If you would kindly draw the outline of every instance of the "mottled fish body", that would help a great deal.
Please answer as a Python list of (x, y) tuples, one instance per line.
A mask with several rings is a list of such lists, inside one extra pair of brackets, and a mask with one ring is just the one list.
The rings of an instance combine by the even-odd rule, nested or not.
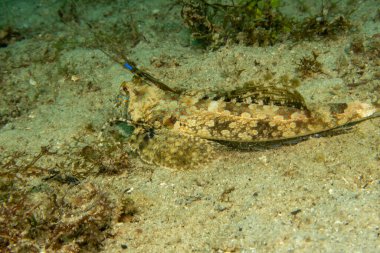
[(246, 87), (233, 91), (221, 93), (209, 93), (202, 91), (186, 91), (179, 94), (162, 90), (156, 86), (140, 80), (132, 83), (125, 83), (121, 86), (128, 94), (128, 115), (136, 128), (135, 133), (131, 138), (131, 147), (138, 152), (145, 161), (166, 167), (177, 168), (191, 168), (196, 167), (212, 159), (215, 155), (219, 144), (211, 141), (219, 141), (253, 143), (259, 143), (284, 140), (307, 136), (326, 131), (351, 123), (378, 116), (379, 112), (378, 107), (371, 104), (360, 102), (339, 103), (323, 105), (306, 105), (301, 95), (295, 90), (270, 87)]

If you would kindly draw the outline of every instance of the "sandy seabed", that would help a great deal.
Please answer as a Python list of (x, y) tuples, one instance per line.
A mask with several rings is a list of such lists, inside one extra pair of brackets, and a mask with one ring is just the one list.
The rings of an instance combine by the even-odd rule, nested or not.
[[(367, 120), (340, 134), (319, 138), (311, 138), (296, 144), (253, 151), (231, 150), (222, 152), (216, 161), (198, 170), (178, 171), (146, 164), (127, 149), (126, 140), (115, 125), (105, 132), (103, 143), (97, 137), (104, 123), (119, 113), (114, 107), (120, 84), (132, 78), (131, 74), (101, 51), (90, 37), (92, 33), (84, 23), (90, 23), (96, 28), (102, 28), (108, 40), (118, 43), (136, 63), (171, 87), (191, 89), (225, 89), (239, 87), (249, 80), (264, 81), (266, 73), (271, 72), (275, 80), (283, 76), (300, 79), (299, 91), (307, 102), (320, 103), (356, 101), (375, 102), (380, 93), (380, 60), (351, 50), (353, 42), (362, 40), (364, 46), (380, 38), (379, 1), (371, 0), (362, 2), (351, 18), (356, 28), (333, 39), (279, 43), (267, 47), (228, 45), (214, 51), (204, 50), (194, 45), (189, 32), (180, 20), (180, 6), (170, 7), (173, 1), (78, 1), (76, 14), (62, 1), (4, 1), (1, 16), (2, 33), (13, 33), (0, 50), (0, 141), (2, 210), (0, 222), (16, 231), (0, 229), (0, 251), (21, 251), (27, 249), (69, 252), (101, 250), (105, 252), (380, 252), (380, 118)], [(324, 71), (305, 78), (299, 76), (296, 65), (302, 57), (310, 57), (315, 51)], [(32, 211), (17, 212), (16, 221), (9, 218), (11, 207), (16, 205), (9, 199), (21, 192), (25, 193)], [(45, 218), (50, 208), (53, 219)], [(292, 9), (285, 6), (283, 10), (291, 13)], [(125, 25), (115, 29), (115, 23)], [(126, 41), (120, 45), (120, 38)], [(32, 215), (36, 222), (30, 222)]]

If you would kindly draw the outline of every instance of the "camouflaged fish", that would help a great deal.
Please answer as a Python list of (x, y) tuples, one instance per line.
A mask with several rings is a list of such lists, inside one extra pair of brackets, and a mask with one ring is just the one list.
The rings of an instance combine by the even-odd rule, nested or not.
[(281, 141), (308, 136), (373, 117), (379, 116), (379, 107), (371, 104), (359, 102), (338, 103), (323, 105), (306, 105), (304, 99), (295, 89), (259, 86), (248, 83), (242, 88), (227, 92), (216, 93), (200, 91), (187, 91), (177, 92), (150, 77), (138, 75), (132, 82), (124, 82), (121, 87), (127, 99), (125, 105), (128, 121), (136, 128), (129, 140), (132, 150), (136, 151), (145, 162), (165, 167), (181, 169), (197, 168), (214, 159), (222, 146), (220, 142), (241, 143), (254, 143), (258, 144), (274, 141)]

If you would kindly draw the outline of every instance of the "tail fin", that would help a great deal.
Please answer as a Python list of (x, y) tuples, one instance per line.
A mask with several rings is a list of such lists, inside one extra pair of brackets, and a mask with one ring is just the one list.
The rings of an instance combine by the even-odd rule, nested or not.
[(339, 104), (329, 104), (331, 115), (336, 123), (336, 126), (340, 126), (344, 125), (348, 123), (359, 122), (368, 119), (380, 116), (380, 105), (367, 103), (363, 102), (356, 101), (347, 103)]

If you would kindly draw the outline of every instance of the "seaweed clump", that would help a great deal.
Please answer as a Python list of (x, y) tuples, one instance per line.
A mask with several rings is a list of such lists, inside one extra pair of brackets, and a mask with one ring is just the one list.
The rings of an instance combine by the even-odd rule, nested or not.
[(229, 42), (240, 43), (247, 45), (271, 45), (280, 40), (291, 30), (292, 22), (278, 11), (279, 4), (279, 0), (245, 0), (236, 5), (233, 1), (231, 4), (214, 3), (210, 3), (204, 0), (183, 0), (181, 15), (185, 23), (192, 33), (192, 36), (198, 41), (213, 48), (217, 48), (224, 45)]
[(17, 30), (11, 27), (5, 27), (0, 29), (0, 48), (6, 47), (10, 44), (14, 43), (15, 41), (19, 41), (24, 39), (24, 36)]
[(301, 20), (284, 15), (280, 10), (281, 0), (243, 0), (238, 3), (230, 0), (230, 4), (226, 4), (227, 1), (187, 0), (179, 0), (182, 5), (181, 15), (185, 24), (190, 30), (194, 39), (202, 45), (215, 49), (230, 43), (240, 43), (248, 46), (253, 45), (265, 46), (274, 44), (289, 39), (296, 41), (308, 39), (333, 38), (349, 30), (352, 26), (349, 17), (357, 8), (355, 6), (346, 8), (348, 9), (338, 14), (337, 4), (332, 1), (321, 2), (321, 8), (317, 14), (309, 14), (309, 16)]
[(343, 13), (339, 14), (337, 12), (337, 8), (336, 3), (330, 2), (328, 0), (326, 4), (323, 0), (321, 6), (319, 13), (310, 16), (301, 21), (297, 22), (296, 26), (291, 35), (295, 40), (308, 39), (329, 38), (333, 38), (340, 34), (345, 32), (352, 28), (352, 25), (348, 18), (354, 12), (356, 8), (349, 9)]
[[(99, 160), (104, 158), (101, 154), (110, 149), (106, 148), (102, 151), (97, 150), (94, 158), (82, 157), (78, 157), (76, 153), (65, 155), (51, 152), (48, 147), (43, 147), (40, 153), (30, 160), (25, 154), (16, 153), (4, 158), (0, 164), (0, 252), (98, 252), (102, 249), (105, 240), (113, 236), (112, 230), (114, 223), (131, 221), (137, 210), (134, 202), (128, 195), (115, 189), (110, 184), (104, 184), (104, 180), (95, 174), (89, 163), (93, 163), (93, 167), (97, 169), (101, 162)], [(89, 168), (86, 176), (83, 167)], [(63, 161), (54, 166), (59, 160)], [(100, 174), (104, 177), (104, 173)]]
[(312, 56), (310, 57), (304, 56), (306, 57), (301, 58), (297, 64), (298, 65), (296, 69), (302, 77), (309, 77), (315, 74), (319, 73), (323, 73), (322, 67), (322, 63), (320, 63), (317, 59), (318, 55), (317, 53), (313, 51), (312, 54)]

